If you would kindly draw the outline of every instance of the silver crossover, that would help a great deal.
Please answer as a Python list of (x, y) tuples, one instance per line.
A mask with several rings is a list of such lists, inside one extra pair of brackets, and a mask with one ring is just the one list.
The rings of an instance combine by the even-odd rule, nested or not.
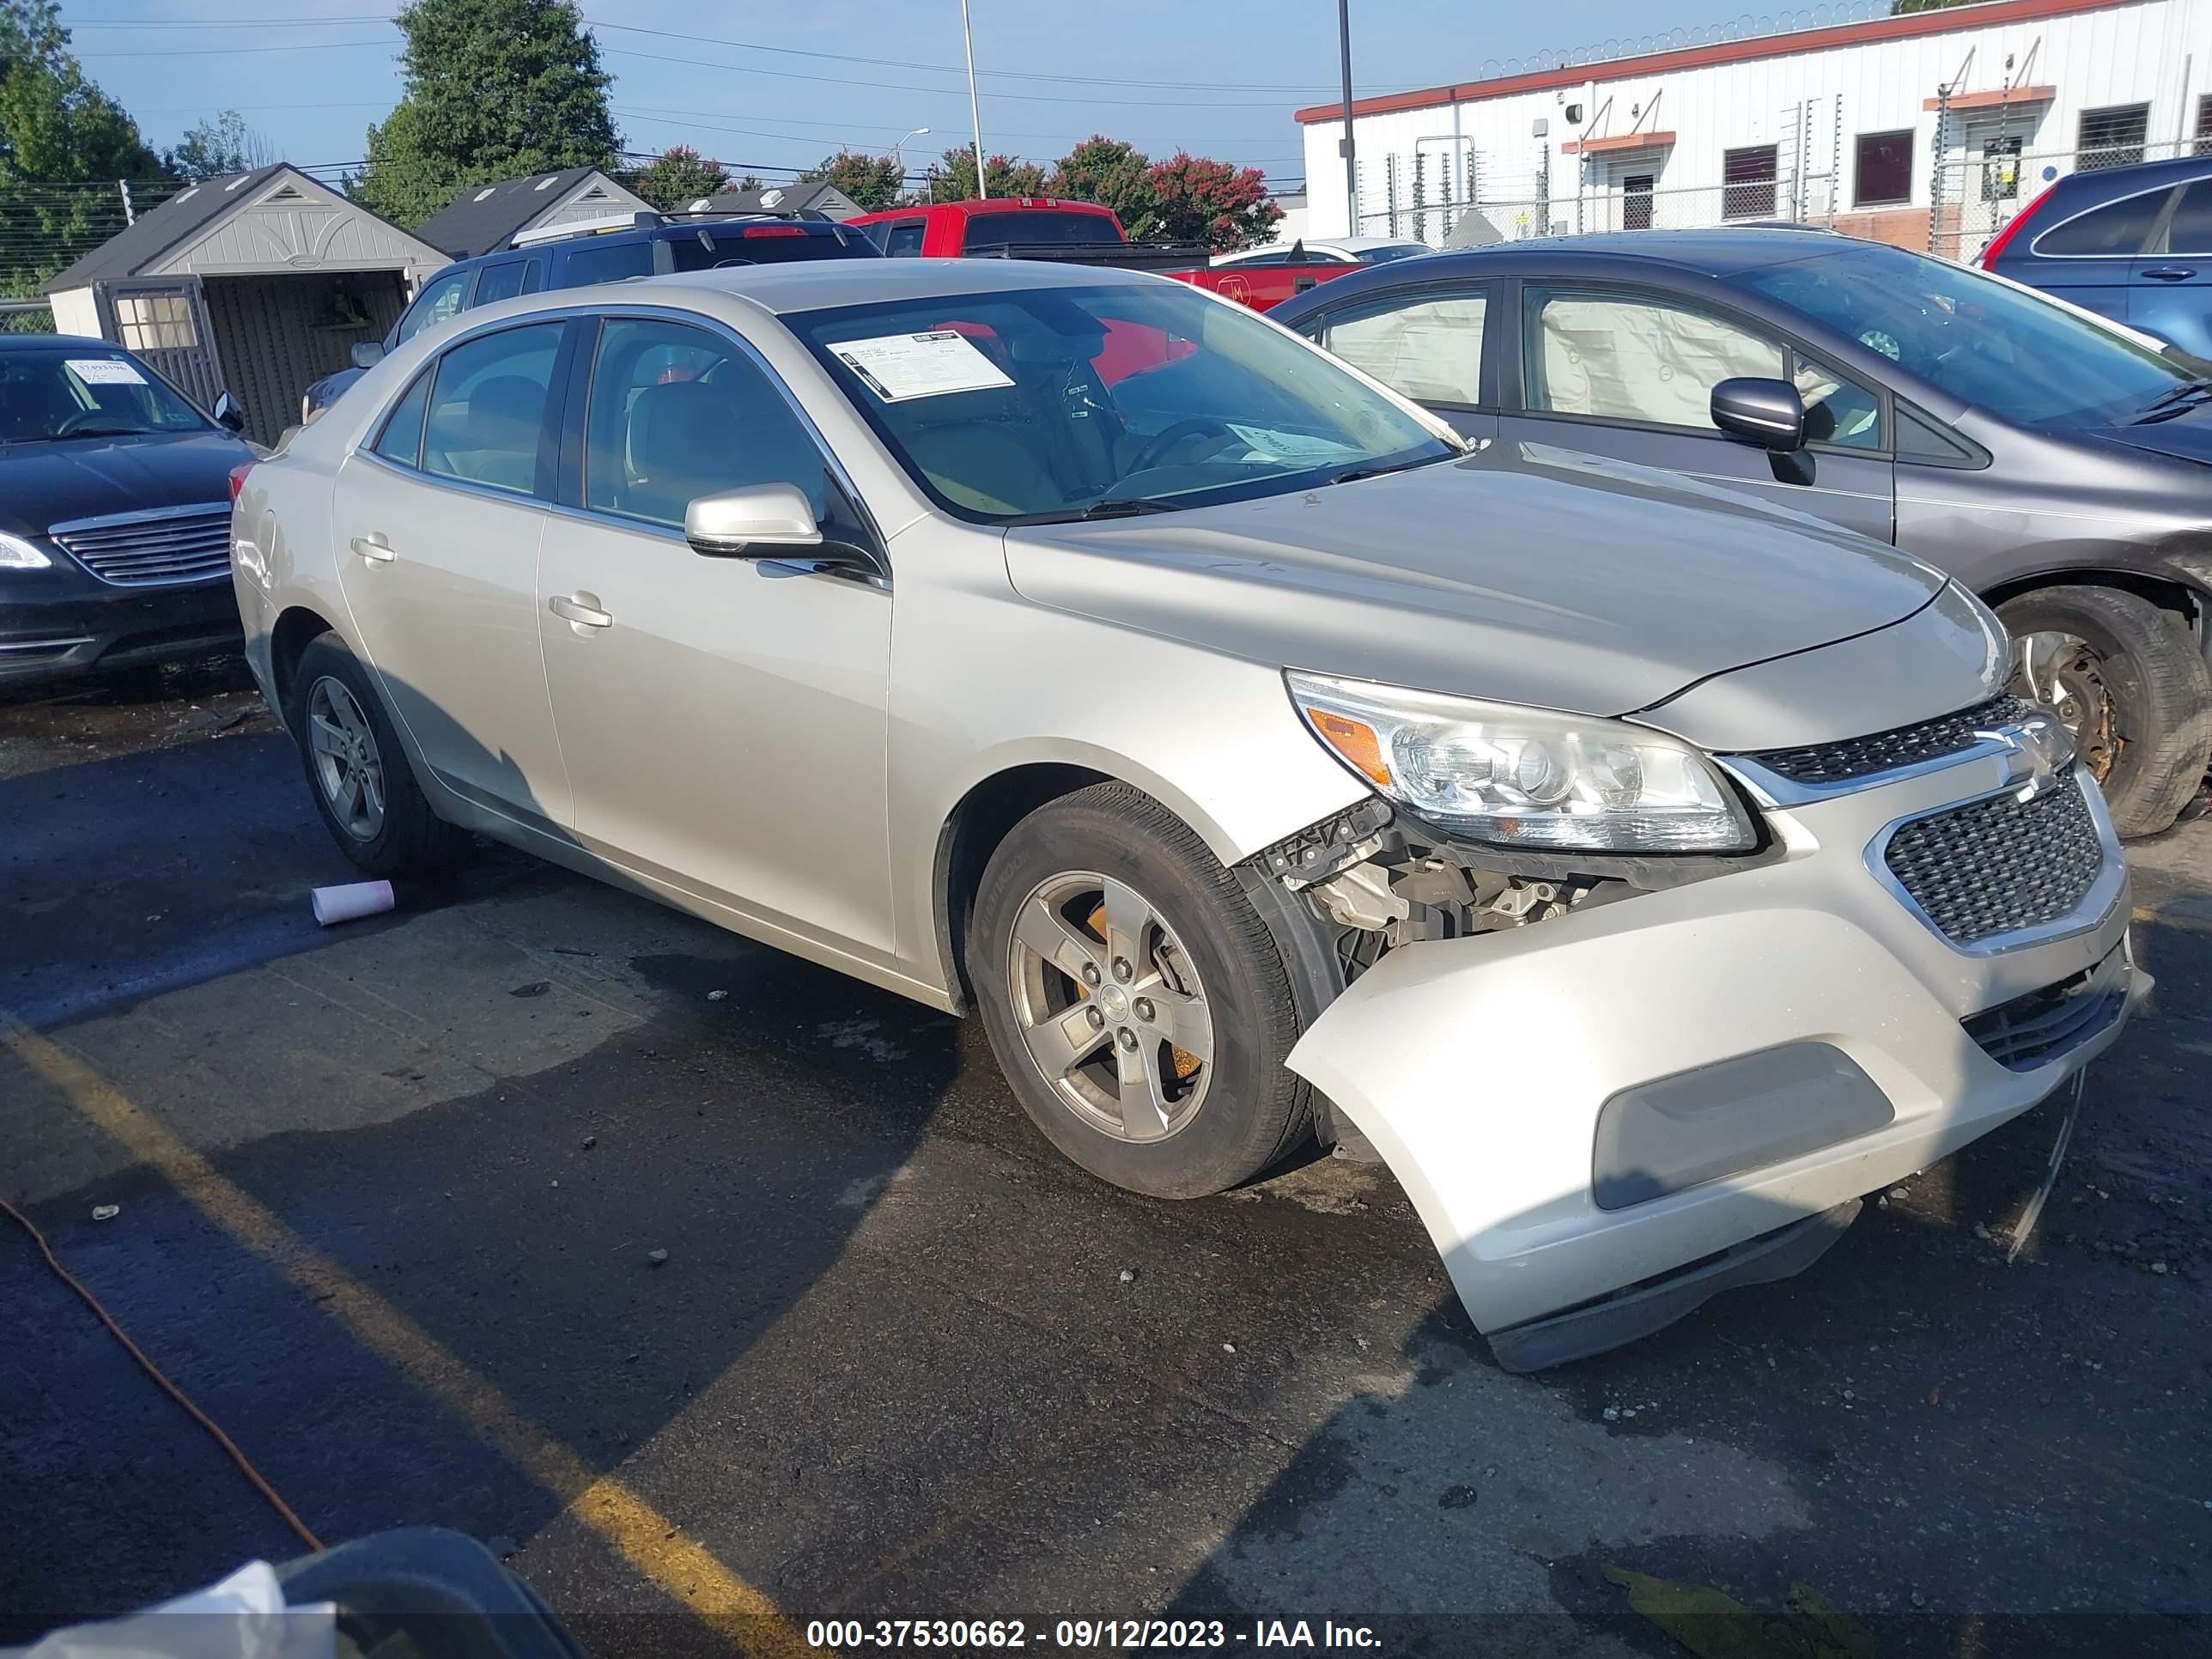
[(1802, 1267), (1874, 1192), (2053, 1095), (2108, 1045), (2147, 984), (2128, 957), (2126, 881), (2102, 799), (2055, 720), (2002, 694), (2008, 645), (1987, 609), (1929, 568), (1851, 534), (1698, 483), (1532, 444), (1471, 451), (1413, 404), (1248, 310), (1159, 278), (1050, 265), (904, 262), (726, 271), (538, 296), (483, 308), (406, 343), (245, 483), (234, 522), (237, 586), (256, 676), (299, 743), (316, 803), (342, 848), (378, 876), (443, 864), (480, 831), (937, 1007), (980, 1014), (1016, 1097), (1044, 1135), (1086, 1170), (1136, 1192), (1194, 1197), (1246, 1182), (1310, 1139), (1388, 1162), (1427, 1223), (1468, 1310), (1507, 1364), (1546, 1364), (1640, 1334), (1725, 1288)]

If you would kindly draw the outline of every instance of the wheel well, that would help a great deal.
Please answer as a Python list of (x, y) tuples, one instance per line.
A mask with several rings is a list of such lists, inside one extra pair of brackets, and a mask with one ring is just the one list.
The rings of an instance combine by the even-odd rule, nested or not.
[(280, 712), (289, 708), (293, 673), (305, 648), (313, 640), (331, 629), (329, 622), (308, 608), (295, 606), (282, 612), (271, 631), (271, 673)]
[(957, 804), (940, 834), (936, 864), (938, 944), (963, 1011), (973, 1002), (964, 961), (965, 940), (976, 892), (991, 854), (1018, 823), (1043, 805), (1097, 783), (1113, 781), (1104, 773), (1070, 764), (1034, 763), (1012, 769), (978, 782)]
[(2129, 592), (2181, 619), (2201, 635), (2207, 607), (2203, 595), (2185, 583), (2136, 572), (2103, 568), (2053, 571), (1999, 584), (1981, 595), (1992, 608), (2025, 594), (2057, 586), (2091, 586)]

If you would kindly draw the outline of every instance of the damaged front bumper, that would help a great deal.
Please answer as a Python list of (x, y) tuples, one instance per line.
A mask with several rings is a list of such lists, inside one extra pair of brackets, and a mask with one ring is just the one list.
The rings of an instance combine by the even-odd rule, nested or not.
[(1899, 888), (1881, 854), (1899, 824), (2004, 793), (2008, 777), (2001, 762), (1980, 758), (1766, 813), (1781, 854), (1731, 872), (1496, 933), (1406, 944), (1382, 957), (1311, 1024), (1288, 1059), (1374, 1145), (1413, 1200), (1474, 1323), (1516, 1369), (1557, 1363), (1648, 1334), (1723, 1289), (1799, 1271), (1833, 1242), (1863, 1196), (1911, 1175), (2050, 1097), (2107, 1048), (2150, 986), (2126, 953), (2130, 909), (2124, 866), (2094, 783), (2081, 778), (2104, 857), (2094, 883), (2072, 911), (2007, 938), (1954, 945)]

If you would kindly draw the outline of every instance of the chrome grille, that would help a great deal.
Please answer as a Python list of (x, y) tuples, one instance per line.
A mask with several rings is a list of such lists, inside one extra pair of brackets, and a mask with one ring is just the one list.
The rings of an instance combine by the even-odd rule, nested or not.
[(230, 574), (231, 514), (228, 505), (205, 504), (77, 520), (52, 526), (49, 533), (59, 545), (106, 582), (126, 586), (148, 586), (198, 581)]
[(2076, 775), (2069, 771), (2061, 783), (2022, 801), (2008, 793), (1903, 823), (1893, 832), (1882, 855), (1888, 871), (1940, 933), (1960, 946), (2058, 921), (2081, 907), (2101, 871), (2105, 855), (2100, 836)]
[(2023, 718), (2034, 711), (2034, 706), (2017, 697), (2002, 696), (1978, 705), (1938, 718), (1865, 736), (1814, 745), (1753, 754), (1747, 757), (1769, 770), (1799, 783), (1826, 787), (1966, 751), (1976, 744), (1976, 732)]
[(1967, 1034), (1993, 1059), (2010, 1071), (2025, 1073), (2058, 1058), (2109, 1027), (2125, 1006), (2130, 970), (2124, 947), (2116, 945), (2099, 964), (1962, 1021)]

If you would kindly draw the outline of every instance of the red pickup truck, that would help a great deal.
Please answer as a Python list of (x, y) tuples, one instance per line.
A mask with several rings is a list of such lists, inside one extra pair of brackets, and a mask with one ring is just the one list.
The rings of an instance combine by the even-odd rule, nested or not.
[(1263, 311), (1316, 284), (1358, 267), (1344, 264), (1248, 266), (1209, 270), (1209, 249), (1199, 243), (1131, 243), (1115, 214), (1095, 204), (1048, 198), (1016, 198), (972, 200), (886, 210), (849, 220), (890, 257), (955, 257), (1046, 259), (1153, 271), (1212, 290)]

